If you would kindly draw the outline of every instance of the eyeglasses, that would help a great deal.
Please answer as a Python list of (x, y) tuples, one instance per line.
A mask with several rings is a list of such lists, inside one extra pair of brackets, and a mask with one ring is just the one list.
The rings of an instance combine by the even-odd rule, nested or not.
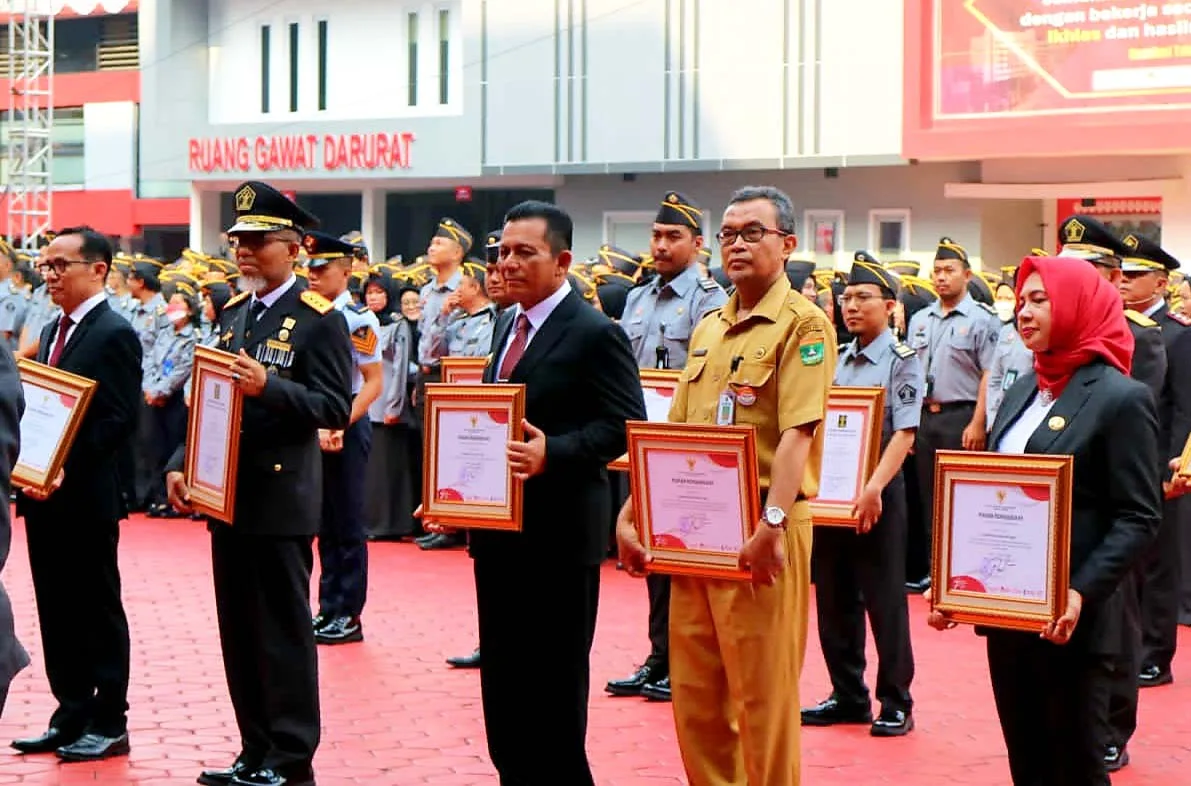
[(773, 234), (784, 237), (791, 234), (779, 229), (767, 227), (757, 224), (747, 226), (743, 230), (722, 229), (716, 234), (716, 238), (721, 245), (728, 246), (734, 244), (738, 237), (743, 239), (747, 243), (758, 243), (768, 234)]
[(881, 299), (880, 296), (870, 293), (857, 293), (859, 294), (841, 295), (838, 300), (839, 304), (846, 307), (853, 302), (861, 306), (873, 300)]
[(71, 260), (59, 257), (60, 258), (50, 258), (40, 261), (35, 268), (40, 275), (44, 276), (51, 272), (59, 276), (63, 275), (67, 267), (74, 264), (89, 264), (88, 260)]
[(258, 249), (274, 242), (289, 242), (282, 238), (277, 236), (267, 235), (261, 235), (250, 233), (238, 234), (229, 238), (229, 246), (234, 249), (241, 247), (252, 249)]

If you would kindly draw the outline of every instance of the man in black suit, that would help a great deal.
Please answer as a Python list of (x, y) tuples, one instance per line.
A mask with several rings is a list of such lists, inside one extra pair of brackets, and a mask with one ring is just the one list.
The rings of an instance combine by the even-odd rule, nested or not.
[[(249, 181), (235, 192), (237, 223), (228, 231), (236, 250), (242, 294), (226, 303), (220, 319), (218, 348), (238, 355), (231, 371), (244, 397), (235, 504), (231, 521), (211, 520), (213, 575), (223, 661), (243, 750), (229, 768), (201, 772), (198, 781), (209, 786), (314, 786), (312, 762), (320, 734), (317, 661), (309, 597), (313, 560), (312, 541), (319, 530), (322, 462), (318, 429), (345, 430), (351, 410), (351, 343), (344, 318), (325, 297), (299, 287), (291, 265), (299, 253), (303, 229), (317, 227), (317, 219), (265, 183)], [(170, 462), (167, 485), (173, 507), (189, 513), (189, 493), (183, 476), (184, 448), (178, 448)]]
[(646, 419), (638, 372), (627, 337), (613, 321), (585, 304), (567, 282), (573, 230), (571, 218), (556, 205), (530, 201), (509, 210), (500, 240), (499, 269), (514, 305), (503, 314), (496, 328), (485, 381), (526, 385), (526, 442), (509, 445), (509, 462), (516, 476), (525, 481), (522, 532), (512, 533), (473, 530), (469, 539), (476, 581), (481, 652), (481, 687), (489, 751), (503, 786), (593, 785), (585, 747), (589, 685), (589, 660), (597, 613), (600, 565), (606, 553), (610, 498), (605, 465), (626, 451), (625, 421)]
[[(11, 473), (18, 459), (19, 447), (19, 425), (24, 409), (23, 391), (13, 355), (7, 347), (0, 347), (0, 499), (8, 499), (11, 487)], [(0, 585), (0, 712), (1, 716), (12, 679), (29, 664), (29, 656), (16, 636), (11, 602), (4, 588)], [(11, 524), (8, 505), (0, 505), (0, 572), (7, 562), (11, 539)]]
[(113, 259), (109, 239), (87, 227), (64, 229), (44, 250), (37, 267), (63, 316), (43, 328), (36, 360), (97, 382), (96, 390), (62, 469), (47, 493), (23, 488), (16, 510), (26, 521), (27, 545), (37, 605), (47, 677), (58, 705), (45, 732), (38, 737), (13, 741), (13, 747), (25, 753), (55, 752), (66, 761), (93, 760), (129, 753), (127, 726), (130, 639), (126, 615), (121, 601), (118, 562), (119, 521), (127, 516), (116, 461), (135, 429), (141, 400), (141, 345), (129, 322), (109, 308), (104, 283)]

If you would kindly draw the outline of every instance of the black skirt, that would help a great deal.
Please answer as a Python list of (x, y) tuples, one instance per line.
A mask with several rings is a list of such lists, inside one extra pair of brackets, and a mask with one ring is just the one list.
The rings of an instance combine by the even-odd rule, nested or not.
[(365, 513), (369, 538), (393, 539), (411, 536), (421, 532), (420, 522), (411, 515), (421, 501), (422, 451), (421, 432), (404, 423), (389, 425), (373, 422), (372, 448), (370, 453), (366, 484), (367, 491)]

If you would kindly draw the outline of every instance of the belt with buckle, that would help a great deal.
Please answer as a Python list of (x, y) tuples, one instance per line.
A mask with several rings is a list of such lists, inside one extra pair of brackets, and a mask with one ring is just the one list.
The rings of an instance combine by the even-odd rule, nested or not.
[(976, 402), (968, 401), (943, 402), (928, 400), (925, 403), (926, 411), (932, 414), (938, 414), (946, 409), (974, 406)]

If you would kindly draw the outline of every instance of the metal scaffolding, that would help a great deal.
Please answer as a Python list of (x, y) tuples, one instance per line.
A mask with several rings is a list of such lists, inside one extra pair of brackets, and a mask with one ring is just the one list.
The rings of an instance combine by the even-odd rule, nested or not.
[[(7, 71), (10, 89), (6, 121), (7, 137), (4, 178), (7, 209), (7, 233), (17, 247), (32, 251), (50, 229), (53, 186), (53, 125), (54, 19), (50, 0), (9, 0), (0, 4), (0, 10), (8, 10)], [(7, 15), (0, 13), (0, 22)]]

